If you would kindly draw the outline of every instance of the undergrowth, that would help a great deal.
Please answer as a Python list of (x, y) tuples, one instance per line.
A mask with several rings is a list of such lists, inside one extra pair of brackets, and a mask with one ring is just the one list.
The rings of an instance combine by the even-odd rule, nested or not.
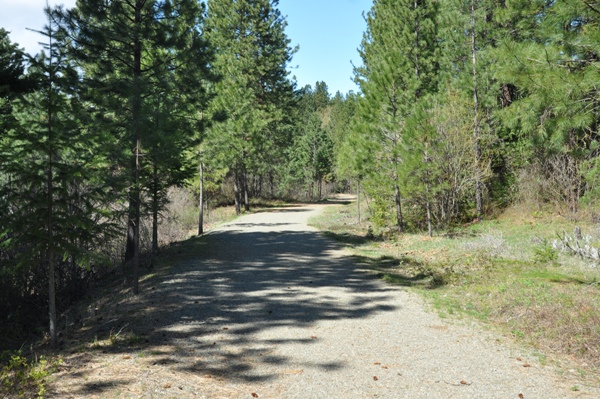
[[(356, 261), (383, 279), (392, 283), (415, 288), (429, 299), (442, 317), (473, 317), (505, 333), (545, 354), (558, 364), (574, 362), (580, 373), (598, 381), (600, 366), (600, 271), (596, 264), (557, 250), (552, 244), (557, 232), (572, 231), (576, 224), (550, 214), (527, 214), (512, 210), (495, 219), (458, 228), (450, 232), (439, 232), (433, 237), (417, 234), (396, 235), (389, 238), (372, 236), (369, 221), (358, 224), (354, 204), (329, 208), (311, 223), (330, 237), (347, 244), (353, 251)], [(588, 234), (600, 236), (600, 229), (590, 223), (579, 227)]]
[(15, 398), (35, 398), (42, 399), (46, 394), (46, 385), (50, 376), (62, 362), (57, 358), (46, 358), (41, 356), (32, 360), (28, 359), (19, 352), (5, 351), (0, 357), (0, 363), (2, 366), (0, 369), (0, 396), (4, 398), (14, 397)]

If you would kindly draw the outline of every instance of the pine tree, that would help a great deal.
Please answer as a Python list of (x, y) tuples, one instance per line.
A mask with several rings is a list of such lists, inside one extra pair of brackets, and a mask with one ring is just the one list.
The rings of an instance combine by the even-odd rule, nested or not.
[[(138, 292), (138, 271), (140, 260), (140, 225), (142, 214), (143, 171), (146, 157), (153, 151), (149, 144), (157, 145), (165, 140), (148, 139), (158, 121), (152, 120), (158, 99), (162, 94), (169, 98), (175, 89), (171, 86), (171, 92), (164, 93), (165, 86), (163, 76), (178, 68), (189, 59), (189, 54), (201, 51), (194, 44), (194, 38), (200, 30), (198, 25), (202, 19), (202, 9), (196, 0), (138, 0), (130, 2), (92, 0), (78, 2), (73, 10), (57, 12), (64, 29), (71, 35), (74, 44), (72, 52), (84, 69), (87, 86), (87, 100), (95, 105), (97, 120), (113, 133), (128, 151), (115, 155), (115, 161), (128, 169), (128, 184), (127, 241), (125, 259), (132, 262), (132, 286), (134, 294)], [(128, 166), (124, 161), (125, 156), (129, 158)]]
[(327, 86), (324, 82), (317, 82), (314, 89), (309, 85), (299, 91), (297, 125), (292, 145), (287, 148), (288, 161), (287, 184), (292, 185), (302, 186), (309, 199), (322, 198), (322, 182), (333, 179), (333, 145), (328, 130), (330, 119), (330, 101)]
[(33, 89), (33, 82), (25, 77), (25, 73), (26, 58), (23, 49), (19, 48), (18, 44), (10, 42), (9, 32), (0, 27), (0, 98), (6, 98), (16, 94), (22, 93)]
[(287, 79), (286, 67), (294, 52), (284, 32), (286, 24), (277, 7), (278, 0), (210, 0), (208, 4), (207, 33), (209, 40), (216, 50), (214, 69), (221, 79), (215, 86), (216, 99), (213, 103), (213, 113), (219, 122), (214, 124), (207, 138), (213, 146), (220, 149), (222, 159), (234, 176), (236, 210), (240, 213), (242, 202), (249, 211), (249, 195), (248, 174), (253, 170), (259, 173), (272, 161), (269, 143), (276, 141), (277, 123), (284, 119), (284, 110), (291, 100), (293, 84)]
[(106, 186), (107, 178), (102, 172), (105, 162), (96, 132), (82, 128), (80, 117), (85, 117), (85, 109), (72, 89), (78, 84), (79, 78), (75, 64), (65, 55), (66, 39), (56, 27), (47, 8), (49, 25), (39, 32), (46, 37), (45, 50), (32, 60), (28, 73), (32, 79), (39, 83), (39, 89), (22, 97), (14, 104), (17, 123), (5, 133), (0, 144), (0, 169), (9, 179), (2, 187), (2, 199), (8, 212), (4, 212), (3, 219), (6, 228), (3, 239), (5, 245), (16, 249), (18, 263), (26, 267), (38, 267), (47, 269), (49, 308), (50, 332), (52, 346), (57, 347), (56, 272), (60, 259), (77, 259), (77, 264), (84, 266), (96, 258), (94, 244), (111, 232), (109, 215), (104, 208), (109, 200), (109, 191)]
[(363, 63), (361, 67), (355, 68), (356, 80), (359, 84), (363, 95), (358, 107), (357, 114), (358, 122), (356, 126), (360, 133), (363, 147), (369, 141), (374, 141), (376, 148), (371, 162), (369, 174), (379, 176), (378, 181), (384, 176), (392, 185), (397, 228), (400, 232), (404, 231), (404, 224), (402, 208), (400, 173), (402, 165), (402, 141), (406, 121), (415, 111), (416, 104), (429, 93), (435, 90), (436, 64), (435, 58), (436, 48), (436, 29), (435, 22), (437, 6), (435, 2), (418, 0), (408, 1), (376, 0), (366, 18), (368, 27), (359, 50)]
[[(547, 201), (554, 201), (567, 212), (572, 214), (578, 210), (579, 199), (587, 189), (584, 178), (586, 166), (597, 164), (596, 143), (598, 139), (598, 94), (596, 73), (600, 56), (600, 48), (597, 41), (600, 36), (600, 12), (595, 2), (583, 2), (572, 0), (553, 2), (534, 1), (524, 12), (512, 7), (507, 9), (506, 15), (522, 15), (524, 25), (529, 27), (529, 40), (523, 41), (507, 36), (498, 52), (505, 61), (497, 72), (497, 78), (517, 88), (519, 96), (502, 114), (506, 126), (519, 138), (533, 148), (529, 158), (540, 166), (545, 179), (550, 179), (552, 185), (560, 188), (554, 193), (542, 193)], [(592, 173), (586, 176), (592, 184), (597, 178), (592, 167)]]

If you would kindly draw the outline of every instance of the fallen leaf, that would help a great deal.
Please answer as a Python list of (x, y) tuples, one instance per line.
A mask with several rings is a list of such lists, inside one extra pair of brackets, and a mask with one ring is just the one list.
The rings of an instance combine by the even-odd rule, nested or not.
[(376, 381), (378, 381), (378, 377), (377, 376), (373, 376), (373, 380)]
[(251, 397), (258, 398), (259, 397), (258, 394), (257, 394), (253, 392), (251, 395), (253, 396)]
[(303, 371), (302, 369), (298, 369), (294, 370), (295, 369), (291, 369), (289, 370), (284, 370), (283, 373), (286, 374), (298, 375), (303, 373)]
[(516, 359), (517, 361), (521, 361), (523, 360), (519, 357), (517, 357)]
[(166, 389), (171, 388), (171, 384), (168, 383), (164, 385), (163, 388)]
[(127, 355), (125, 355), (124, 354), (123, 359), (131, 359), (131, 356)]
[(381, 366), (382, 369), (388, 369), (388, 366), (382, 365), (384, 366)]
[(524, 395), (521, 393), (517, 396), (521, 399), (524, 399)]
[(381, 362), (374, 362), (374, 365), (381, 365)]
[(313, 336), (315, 335), (311, 336), (311, 339), (317, 339), (317, 336)]
[(465, 385), (469, 384), (466, 382), (468, 381), (463, 380), (462, 381), (461, 379), (460, 384)]
[(531, 365), (527, 363), (523, 364), (523, 367), (531, 367)]
[(227, 330), (230, 328), (227, 327), (223, 327), (223, 330)]

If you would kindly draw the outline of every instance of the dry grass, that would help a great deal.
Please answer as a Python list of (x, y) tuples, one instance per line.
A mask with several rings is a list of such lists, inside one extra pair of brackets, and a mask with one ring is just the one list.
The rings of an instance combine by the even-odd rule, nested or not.
[[(593, 263), (553, 250), (551, 243), (557, 233), (564, 231), (572, 232), (576, 224), (546, 210), (516, 207), (509, 210), (496, 219), (458, 229), (448, 234), (439, 234), (431, 238), (424, 235), (408, 234), (384, 240), (368, 238), (369, 222), (358, 227), (354, 221), (356, 204), (329, 210), (313, 224), (330, 236), (351, 245), (358, 260), (390, 282), (415, 287), (429, 299), (443, 317), (473, 317), (539, 351), (548, 360), (564, 366), (563, 370), (574, 369), (600, 385), (600, 268)], [(594, 224), (578, 222), (584, 233), (600, 237), (599, 229)]]
[[(162, 249), (153, 269), (141, 268), (144, 275), (140, 277), (140, 295), (132, 296), (123, 270), (108, 275), (87, 294), (86, 298), (61, 315), (60, 336), (61, 351), (57, 358), (48, 347), (48, 342), (42, 342), (32, 348), (32, 354), (51, 356), (56, 365), (51, 376), (44, 376), (43, 382), (48, 391), (42, 397), (51, 398), (209, 398), (213, 399), (238, 397), (249, 389), (240, 383), (228, 381), (217, 375), (199, 374), (184, 372), (175, 368), (178, 356), (191, 356), (177, 352), (179, 348), (171, 344), (148, 338), (156, 323), (150, 316), (161, 309), (152, 295), (153, 289), (161, 279), (170, 274), (173, 264), (198, 255), (196, 246), (187, 244), (198, 239), (184, 241), (197, 234), (197, 205), (191, 193), (185, 189), (172, 189), (169, 193), (169, 203), (161, 218), (159, 226), (159, 238)], [(223, 207), (209, 210), (205, 216), (205, 232), (225, 222), (236, 217), (234, 207)], [(151, 222), (146, 219), (143, 230), (146, 251), (150, 249)], [(4, 398), (21, 397), (10, 392), (4, 392), (0, 388), (0, 396)], [(37, 393), (33, 393), (24, 397), (37, 397)], [(0, 372), (0, 383), (6, 373)]]

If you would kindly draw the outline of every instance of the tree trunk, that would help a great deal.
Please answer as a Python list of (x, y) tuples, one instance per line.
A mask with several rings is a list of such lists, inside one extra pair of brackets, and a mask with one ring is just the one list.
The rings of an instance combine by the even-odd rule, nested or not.
[(133, 222), (134, 242), (134, 252), (132, 262), (132, 291), (135, 296), (139, 293), (139, 277), (140, 255), (140, 229), (141, 211), (140, 176), (140, 151), (141, 141), (139, 138), (136, 143), (135, 158), (136, 163), (134, 181), (134, 218)]
[(133, 68), (134, 90), (132, 100), (132, 124), (134, 151), (132, 164), (133, 168), (133, 178), (130, 202), (130, 208), (133, 212), (133, 216), (130, 212), (129, 229), (133, 231), (132, 285), (132, 292), (136, 296), (139, 292), (140, 239), (141, 200), (140, 171), (141, 131), (142, 104), (141, 81), (142, 70), (141, 69), (142, 45), (140, 35), (140, 27), (142, 20), (142, 9), (145, 3), (143, 2), (136, 2), (134, 26), (135, 31), (134, 36), (134, 47)]
[(250, 212), (249, 196), (248, 183), (246, 166), (244, 161), (242, 165), (242, 172), (241, 176), (242, 180), (241, 185), (243, 190), (244, 202), (244, 208), (246, 212)]
[(153, 176), (152, 199), (152, 253), (153, 257), (158, 254), (158, 220), (159, 206), (158, 171), (156, 166), (154, 166), (153, 171)]
[(477, 218), (480, 222), (483, 218), (483, 188), (480, 176), (480, 172), (481, 152), (479, 144), (480, 131), (479, 128), (479, 106), (478, 91), (477, 68), (476, 32), (475, 7), (475, 0), (471, 0), (471, 25), (472, 30), (471, 35), (471, 46), (473, 73), (473, 87), (474, 109), (474, 118), (473, 135), (474, 145), (475, 167), (476, 175), (475, 173), (476, 185), (475, 189), (476, 193), (476, 206)]
[(199, 161), (199, 208), (198, 231), (198, 235), (202, 235), (203, 233), (204, 210), (204, 204), (203, 181), (203, 165), (202, 161)]
[(54, 200), (53, 159), (53, 106), (52, 101), (53, 95), (54, 69), (52, 65), (52, 36), (49, 37), (50, 55), (50, 83), (48, 93), (49, 102), (48, 103), (48, 143), (49, 143), (47, 156), (47, 219), (48, 241), (46, 252), (46, 256), (48, 265), (49, 311), (49, 329), (51, 340), (51, 346), (54, 350), (57, 346), (56, 286), (55, 277), (54, 250), (54, 221), (53, 206)]
[[(48, 265), (49, 309), (49, 326), (51, 341), (51, 346), (54, 350), (57, 346), (57, 332), (56, 291), (55, 272), (54, 253), (53, 210), (53, 186), (52, 149), (50, 145), (48, 161), (47, 178), (47, 184), (48, 218), (47, 222), (48, 234), (48, 245), (46, 253), (46, 257)], [(52, 123), (51, 114), (49, 114), (49, 141), (52, 142), (52, 135), (51, 128)]]
[(403, 219), (401, 201), (401, 197), (399, 185), (399, 180), (397, 168), (398, 167), (397, 162), (395, 162), (394, 169), (394, 178), (395, 194), (394, 199), (395, 197), (395, 203), (397, 222), (397, 227), (399, 232), (402, 233), (404, 232)]
[(426, 208), (427, 217), (428, 233), (429, 237), (433, 237), (432, 218), (431, 208), (430, 195), (430, 183), (428, 166), (429, 162), (428, 153), (428, 141), (425, 144), (425, 169), (426, 167), (425, 174), (426, 174), (425, 181)]
[(360, 197), (360, 193), (361, 187), (360, 180), (357, 180), (357, 213), (358, 225), (361, 225), (361, 214)]
[(323, 196), (322, 193), (322, 179), (319, 178), (318, 181), (318, 200), (321, 200)]
[(234, 170), (234, 185), (235, 201), (235, 205), (236, 213), (238, 216), (241, 212), (241, 205), (240, 184), (240, 180), (237, 161)]
[(49, 269), (49, 313), (49, 325), (51, 341), (51, 346), (54, 350), (57, 346), (57, 322), (56, 299), (56, 293), (55, 270), (54, 255), (52, 250), (50, 248), (47, 252), (47, 257)]

